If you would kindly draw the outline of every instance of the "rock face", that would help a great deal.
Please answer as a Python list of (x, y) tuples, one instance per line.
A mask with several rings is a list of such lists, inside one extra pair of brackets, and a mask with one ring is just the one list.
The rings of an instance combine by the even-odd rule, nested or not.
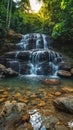
[(60, 97), (55, 100), (54, 103), (54, 104), (56, 107), (57, 108), (63, 111), (68, 112), (73, 114), (73, 96), (63, 96), (65, 97)]

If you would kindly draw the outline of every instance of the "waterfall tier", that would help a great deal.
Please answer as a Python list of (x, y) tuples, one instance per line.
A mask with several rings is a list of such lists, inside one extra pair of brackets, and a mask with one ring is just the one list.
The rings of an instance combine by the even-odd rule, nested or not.
[(49, 37), (50, 36), (48, 36), (44, 34), (35, 33), (31, 34), (27, 34), (22, 36), (22, 38), (21, 42), (17, 44), (16, 48), (20, 50), (25, 50), (38, 49), (48, 49), (49, 48), (49, 44), (51, 41)]
[(5, 54), (6, 64), (7, 67), (10, 67), (16, 71), (20, 73), (18, 74), (29, 74), (44, 75), (55, 74), (58, 68), (58, 64), (62, 61), (62, 56), (58, 53), (50, 49), (50, 41), (51, 41), (49, 37), (44, 34), (40, 34), (34, 33), (32, 34), (27, 34), (22, 36), (22, 40), (16, 45), (16, 50), (12, 52), (9, 52)]

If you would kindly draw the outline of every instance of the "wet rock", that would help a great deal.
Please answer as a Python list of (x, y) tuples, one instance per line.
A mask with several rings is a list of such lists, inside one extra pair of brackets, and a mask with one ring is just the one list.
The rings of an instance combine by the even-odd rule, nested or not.
[(38, 96), (34, 93), (29, 97), (34, 98), (36, 98)]
[(30, 60), (31, 54), (31, 52), (29, 51), (22, 51), (18, 53), (17, 58), (21, 60), (26, 61)]
[(59, 75), (57, 76), (63, 77), (67, 77), (65, 78), (70, 77), (73, 75), (68, 71), (62, 70), (59, 70), (57, 74)]
[(11, 70), (17, 71), (15, 72), (19, 72), (19, 63), (20, 65), (19, 61), (15, 60), (16, 61), (13, 60), (9, 60), (11, 61), (7, 61), (7, 65), (6, 65), (8, 69), (9, 67), (13, 69)]
[(10, 102), (11, 101), (7, 101), (6, 103), (5, 101), (5, 104), (1, 113), (0, 114), (0, 127), (1, 129), (0, 130), (15, 130), (13, 129), (18, 130), (17, 128), (26, 122), (29, 122), (30, 117), (28, 113), (27, 112), (27, 108), (25, 103), (22, 103), (14, 101)]
[(65, 88), (61, 88), (61, 92), (64, 93), (73, 93), (73, 88), (67, 87), (63, 87)]
[[(28, 128), (32, 128), (30, 127), (32, 126), (29, 127), (29, 123), (27, 123), (23, 120), (22, 116), (18, 115), (17, 117), (16, 115), (14, 116), (13, 114), (12, 118), (8, 119), (7, 118), (7, 122), (6, 120), (4, 125), (5, 129), (6, 130), (33, 130)], [(27, 124), (27, 125), (26, 126), (26, 124)]]
[(15, 99), (17, 99), (21, 98), (21, 93), (16, 93), (14, 96)]
[(48, 85), (56, 85), (60, 83), (60, 81), (61, 80), (57, 79), (51, 78), (53, 79), (46, 79), (42, 81), (43, 84)]
[(6, 101), (6, 98), (2, 97), (1, 99), (0, 97), (0, 103), (2, 103)]
[(3, 97), (1, 98), (6, 98), (10, 95), (7, 94), (5, 94), (1, 96)]
[(21, 125), (15, 130), (33, 130), (33, 129), (30, 123), (25, 123)]
[(59, 69), (62, 70), (70, 71), (71, 67), (71, 63), (65, 62), (61, 62), (59, 66)]
[(9, 68), (5, 69), (5, 71), (3, 73), (4, 76), (5, 74), (5, 77), (11, 77), (18, 76), (18, 73), (10, 68)]
[(19, 98), (18, 100), (19, 102), (28, 103), (29, 101), (29, 99), (27, 98)]
[(3, 72), (4, 71), (6, 67), (4, 65), (0, 64), (0, 72)]
[(42, 107), (46, 105), (45, 101), (41, 101), (38, 105), (38, 107)]
[(5, 58), (11, 59), (15, 58), (17, 53), (14, 51), (10, 52), (5, 53), (4, 57), (5, 55)]
[(62, 125), (56, 125), (55, 128), (57, 130), (69, 130), (66, 126)]
[(73, 96), (68, 96), (67, 94), (67, 96), (56, 98), (56, 100), (54, 100), (54, 104), (56, 107), (57, 108), (63, 111), (68, 112), (73, 114)]
[(11, 68), (6, 68), (4, 65), (0, 64), (0, 78), (7, 77), (11, 77), (19, 75), (18, 74), (18, 73)]
[(0, 94), (4, 92), (5, 90), (4, 89), (0, 89)]
[(55, 126), (58, 121), (58, 119), (52, 116), (47, 116), (49, 117), (42, 117), (43, 124), (46, 128), (48, 130), (53, 130), (54, 129), (55, 130)]
[(63, 93), (57, 91), (56, 93), (55, 91), (55, 96), (59, 96)]
[(26, 104), (24, 103), (19, 103), (18, 101), (18, 104), (15, 100), (14, 102), (6, 101), (2, 111), (1, 114), (2, 115), (5, 111), (5, 116), (7, 116), (13, 112), (14, 110), (17, 114), (19, 112), (23, 112), (24, 111), (25, 112), (27, 108), (26, 109)]

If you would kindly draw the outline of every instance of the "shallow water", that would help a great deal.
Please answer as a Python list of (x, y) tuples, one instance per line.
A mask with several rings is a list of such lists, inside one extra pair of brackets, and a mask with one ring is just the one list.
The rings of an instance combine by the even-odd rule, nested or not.
[[(0, 89), (4, 89), (6, 93), (8, 90), (8, 96), (5, 101), (9, 100), (11, 101), (15, 100), (19, 102), (25, 102), (27, 105), (29, 110), (39, 109), (39, 112), (43, 115), (48, 116), (52, 115), (58, 118), (60, 122), (64, 124), (65, 125), (69, 124), (67, 123), (73, 120), (73, 116), (67, 113), (66, 113), (59, 111), (56, 110), (53, 104), (53, 101), (56, 97), (56, 95), (54, 95), (55, 92), (60, 90), (61, 88), (66, 87), (71, 87), (69, 88), (73, 87), (73, 79), (68, 79), (64, 78), (62, 79), (58, 77), (43, 76), (42, 74), (42, 76), (38, 75), (40, 76), (32, 75), (29, 75), (25, 76), (21, 76), (16, 78), (2, 79), (0, 81)], [(42, 82), (43, 79), (48, 79), (51, 78), (59, 78), (60, 82), (60, 84), (56, 85), (44, 85)], [(2, 108), (4, 104), (5, 103), (2, 103)], [(0, 111), (3, 109), (1, 108), (0, 108), (1, 110)], [(17, 93), (17, 97), (16, 95)], [(20, 94), (22, 95), (19, 95)]]
[(0, 86), (4, 87), (5, 88), (10, 88), (14, 90), (15, 91), (16, 90), (20, 90), (21, 91), (29, 89), (31, 91), (32, 91), (36, 92), (38, 88), (39, 89), (44, 87), (48, 87), (48, 90), (51, 86), (52, 87), (55, 85), (51, 85), (45, 86), (43, 83), (42, 85), (42, 80), (47, 79), (53, 78), (57, 78), (62, 82), (58, 85), (57, 86), (58, 90), (60, 87), (73, 87), (73, 79), (63, 78), (62, 79), (58, 77), (45, 76), (41, 75), (42, 76), (38, 75), (39, 76), (33, 75), (25, 75), (27, 76), (22, 76), (14, 78), (2, 79), (0, 81)]

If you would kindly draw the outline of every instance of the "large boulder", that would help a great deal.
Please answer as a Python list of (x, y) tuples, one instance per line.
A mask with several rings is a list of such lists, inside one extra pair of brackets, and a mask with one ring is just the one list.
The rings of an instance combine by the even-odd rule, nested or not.
[[(29, 123), (30, 117), (29, 113), (27, 113), (27, 107), (25, 103), (22, 103), (14, 101), (10, 102), (11, 101), (6, 101), (8, 102), (5, 102), (3, 109), (0, 114), (0, 130), (15, 130), (13, 129), (18, 130), (20, 130), (19, 127), (21, 127), (21, 130), (24, 130), (22, 128), (21, 126), (23, 126), (21, 125), (26, 126), (23, 124), (28, 123)], [(27, 127), (24, 127), (24, 129), (27, 129)]]
[(55, 99), (54, 104), (56, 107), (57, 108), (63, 111), (68, 112), (73, 114), (73, 96), (69, 95), (71, 96), (65, 95), (67, 96), (57, 98)]
[(18, 76), (18, 73), (10, 68), (7, 68), (7, 70), (6, 68), (4, 72), (3, 70), (3, 75), (5, 75), (5, 77), (11, 77)]
[(72, 66), (73, 65), (69, 62), (66, 62), (62, 61), (59, 65), (59, 69), (62, 70), (70, 71), (70, 70)]
[(46, 79), (42, 81), (43, 84), (48, 85), (55, 85), (60, 84), (60, 80), (58, 79), (52, 78), (50, 79)]
[(0, 72), (3, 72), (6, 68), (4, 65), (0, 64)]
[(57, 76), (63, 77), (67, 77), (65, 78), (70, 77), (72, 76), (71, 72), (64, 70), (59, 70), (57, 74), (59, 75)]

